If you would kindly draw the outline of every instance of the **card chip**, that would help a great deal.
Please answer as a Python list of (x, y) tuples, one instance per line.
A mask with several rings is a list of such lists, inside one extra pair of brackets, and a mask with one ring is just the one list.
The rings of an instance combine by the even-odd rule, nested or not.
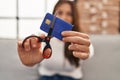
[(45, 23), (48, 25), (50, 25), (51, 21), (48, 19), (46, 19)]

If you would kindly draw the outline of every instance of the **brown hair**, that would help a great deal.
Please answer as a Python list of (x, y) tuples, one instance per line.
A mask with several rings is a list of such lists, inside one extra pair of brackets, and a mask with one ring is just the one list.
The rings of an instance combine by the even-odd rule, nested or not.
[[(78, 14), (75, 3), (76, 2), (64, 0), (59, 0), (61, 1), (58, 1), (54, 8), (53, 13), (54, 15), (55, 13), (55, 12), (58, 8), (59, 7), (63, 4), (69, 4), (71, 7), (71, 9), (73, 13), (72, 14), (72, 18), (73, 20), (72, 25), (74, 25), (73, 29), (71, 30), (76, 31), (80, 31), (78, 21)], [(67, 43), (69, 42), (65, 43), (65, 47), (64, 52), (65, 52), (65, 56), (71, 64), (76, 66), (77, 68), (79, 65), (79, 61), (80, 59), (73, 56), (73, 51), (68, 50), (68, 46), (72, 43)]]

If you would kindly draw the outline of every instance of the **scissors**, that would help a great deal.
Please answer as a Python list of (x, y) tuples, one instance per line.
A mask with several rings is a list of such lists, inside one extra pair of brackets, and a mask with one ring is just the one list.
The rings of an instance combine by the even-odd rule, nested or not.
[[(38, 42), (45, 42), (46, 44), (46, 45), (43, 50), (43, 55), (42, 53), (43, 58), (47, 59), (51, 57), (52, 53), (52, 49), (50, 43), (51, 37), (53, 36), (51, 36), (54, 26), (54, 24), (56, 20), (56, 13), (55, 16), (53, 18), (52, 23), (50, 27), (49, 31), (46, 37), (44, 38), (42, 38), (38, 36), (34, 35), (26, 37), (23, 41), (22, 46), (24, 49), (24, 43), (25, 43), (27, 39), (34, 37), (38, 39)], [(51, 52), (48, 54), (49, 53), (45, 53), (46, 48), (47, 49), (51, 49)]]

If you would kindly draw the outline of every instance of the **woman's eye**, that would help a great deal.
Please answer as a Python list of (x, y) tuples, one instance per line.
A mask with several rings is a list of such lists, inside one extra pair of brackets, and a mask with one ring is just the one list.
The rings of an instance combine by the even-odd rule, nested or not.
[(67, 14), (68, 16), (72, 16), (72, 13), (68, 12)]
[(62, 11), (58, 11), (58, 15), (62, 15)]

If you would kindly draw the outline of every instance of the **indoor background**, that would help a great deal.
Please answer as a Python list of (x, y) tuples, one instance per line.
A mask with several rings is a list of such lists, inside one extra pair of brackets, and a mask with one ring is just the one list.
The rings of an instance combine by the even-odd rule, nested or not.
[[(81, 31), (89, 34), (94, 47), (95, 55), (90, 59), (86, 60), (83, 64), (83, 71), (84, 75), (83, 80), (116, 80), (114, 79), (120, 80), (120, 38), (119, 34), (120, 30), (120, 0), (77, 0), (77, 8), (79, 12), (79, 21), (80, 19), (79, 26), (81, 27)], [(0, 0), (0, 80), (37, 80), (38, 76), (37, 67), (39, 66), (35, 66), (30, 68), (25, 66), (21, 63), (17, 53), (17, 41), (18, 39), (22, 39), (32, 34), (37, 34), (41, 33), (39, 28), (44, 17), (47, 12), (52, 13), (53, 8), (55, 4), (58, 0)]]

